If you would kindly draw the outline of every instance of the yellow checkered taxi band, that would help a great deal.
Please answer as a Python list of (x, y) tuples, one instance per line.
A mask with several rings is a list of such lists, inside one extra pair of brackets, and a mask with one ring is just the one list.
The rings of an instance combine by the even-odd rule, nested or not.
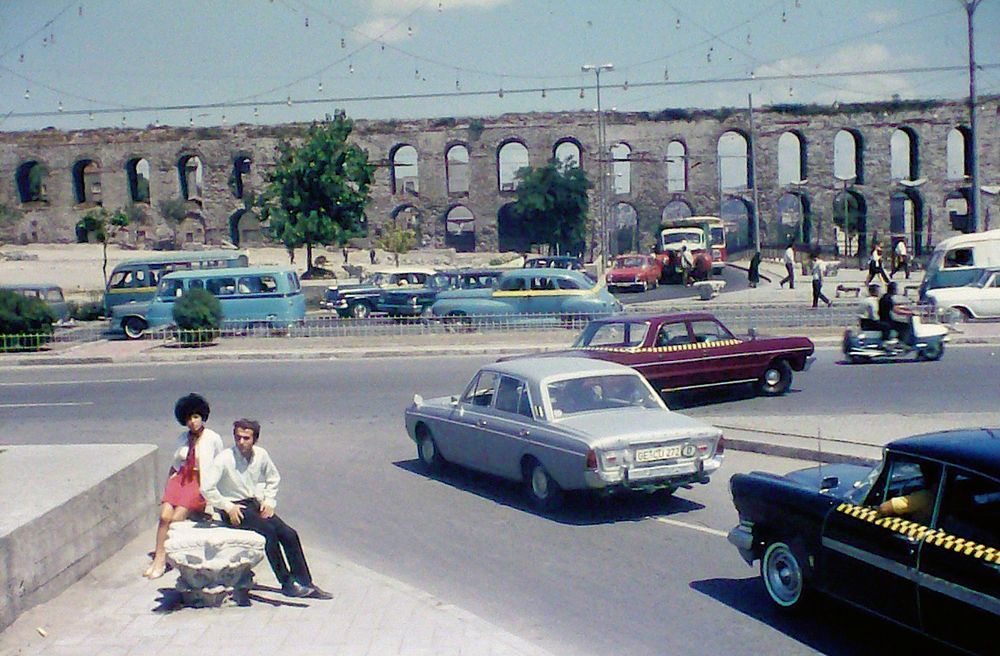
[(701, 342), (658, 347), (603, 347), (599, 346), (587, 347), (580, 347), (575, 350), (632, 353), (659, 353), (701, 349), (706, 348), (713, 348), (738, 345), (742, 341), (738, 339), (730, 339), (708, 342)]
[(992, 563), (1000, 563), (1000, 549), (983, 545), (976, 542), (955, 536), (943, 531), (930, 528), (924, 525), (897, 517), (880, 517), (875, 509), (842, 502), (835, 510), (855, 518), (884, 527), (891, 531), (919, 540), (924, 540), (929, 544), (979, 559)]

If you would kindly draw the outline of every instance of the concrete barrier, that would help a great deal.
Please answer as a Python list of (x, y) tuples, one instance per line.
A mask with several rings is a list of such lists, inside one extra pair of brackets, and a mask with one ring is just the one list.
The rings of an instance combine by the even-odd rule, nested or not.
[(56, 445), (0, 446), (0, 497), (3, 501), (3, 511), (0, 515), (0, 631), (10, 625), (19, 614), (33, 606), (53, 598), (96, 566), (116, 553), (142, 531), (149, 531), (152, 544), (157, 498), (155, 484), (156, 447), (148, 444), (132, 445), (95, 444), (91, 445)]

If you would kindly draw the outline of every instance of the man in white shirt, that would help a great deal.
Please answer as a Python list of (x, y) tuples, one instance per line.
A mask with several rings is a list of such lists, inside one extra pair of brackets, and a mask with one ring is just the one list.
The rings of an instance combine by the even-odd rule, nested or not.
[(783, 260), (787, 274), (780, 282), (781, 287), (788, 283), (790, 289), (794, 289), (794, 265), (795, 259), (794, 246), (793, 242), (789, 242), (788, 246), (784, 253)]
[(276, 501), (280, 476), (269, 455), (262, 447), (256, 446), (260, 431), (260, 423), (247, 419), (239, 419), (234, 424), (234, 447), (218, 454), (209, 470), (202, 472), (201, 483), (202, 494), (208, 503), (223, 511), (226, 522), (233, 527), (255, 531), (265, 537), (265, 552), (272, 569), (286, 596), (328, 599), (333, 597), (313, 583), (297, 532), (282, 521), (275, 513)]
[(905, 239), (901, 239), (896, 242), (894, 250), (894, 259), (890, 274), (891, 279), (899, 269), (904, 271), (906, 280), (910, 278), (909, 258)]
[(881, 331), (882, 327), (878, 317), (879, 308), (878, 304), (880, 293), (880, 286), (876, 283), (868, 284), (868, 289), (869, 295), (863, 299), (859, 305), (859, 322), (861, 330), (876, 330)]

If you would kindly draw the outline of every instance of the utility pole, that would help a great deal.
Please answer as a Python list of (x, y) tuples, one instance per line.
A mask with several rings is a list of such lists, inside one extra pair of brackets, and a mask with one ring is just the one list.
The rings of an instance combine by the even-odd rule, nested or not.
[(751, 171), (750, 182), (752, 182), (754, 239), (755, 252), (760, 251), (760, 229), (757, 176), (756, 155), (757, 147), (755, 127), (753, 112), (752, 93), (748, 93), (751, 161), (750, 162)]
[(975, 68), (973, 15), (981, 0), (964, 0), (964, 5), (967, 15), (968, 43), (969, 77), (969, 100), (971, 163), (971, 187), (969, 214), (970, 219), (969, 232), (977, 232), (980, 228), (981, 199), (977, 128), (977, 106), (978, 102), (975, 81)]
[(597, 130), (598, 154), (597, 160), (598, 166), (598, 219), (601, 231), (600, 244), (600, 275), (602, 280), (607, 266), (608, 237), (607, 232), (606, 199), (607, 193), (606, 164), (604, 118), (601, 103), (601, 87), (600, 76), (603, 71), (611, 71), (615, 69), (611, 62), (599, 65), (587, 64), (581, 66), (581, 71), (595, 73), (596, 83), (597, 113)]

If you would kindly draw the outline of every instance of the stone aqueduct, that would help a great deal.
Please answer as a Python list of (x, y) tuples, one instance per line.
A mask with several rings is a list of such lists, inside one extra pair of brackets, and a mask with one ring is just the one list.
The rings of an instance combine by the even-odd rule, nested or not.
[[(756, 180), (762, 244), (779, 245), (790, 237), (828, 250), (863, 250), (873, 234), (906, 235), (917, 254), (954, 232), (951, 218), (965, 213), (970, 184), (968, 112), (966, 103), (947, 101), (897, 101), (858, 105), (778, 106), (756, 110), (753, 141), (746, 110), (668, 110), (658, 113), (606, 113), (605, 200), (613, 250), (650, 249), (661, 217), (721, 213), (730, 225), (731, 246), (753, 244), (752, 185)], [(242, 124), (230, 127), (118, 129), (0, 133), (0, 239), (22, 243), (75, 241), (78, 218), (97, 205), (113, 208), (135, 205), (142, 217), (118, 237), (139, 247), (232, 241), (246, 245), (262, 239), (261, 228), (240, 198), (246, 190), (259, 189), (281, 140), (301, 137), (305, 124), (262, 126)], [(369, 234), (378, 234), (388, 222), (404, 220), (419, 226), (423, 246), (476, 250), (522, 250), (517, 227), (506, 208), (515, 198), (513, 173), (519, 167), (572, 156), (594, 181), (600, 176), (594, 113), (587, 112), (508, 114), (485, 119), (357, 120), (353, 137), (379, 166), (367, 213)], [(996, 185), (1000, 180), (1000, 97), (983, 100), (978, 134), (984, 222), (999, 228), (1000, 214)], [(856, 215), (865, 236), (846, 245), (835, 220), (845, 213)], [(598, 184), (594, 186), (590, 235), (597, 226)]]

